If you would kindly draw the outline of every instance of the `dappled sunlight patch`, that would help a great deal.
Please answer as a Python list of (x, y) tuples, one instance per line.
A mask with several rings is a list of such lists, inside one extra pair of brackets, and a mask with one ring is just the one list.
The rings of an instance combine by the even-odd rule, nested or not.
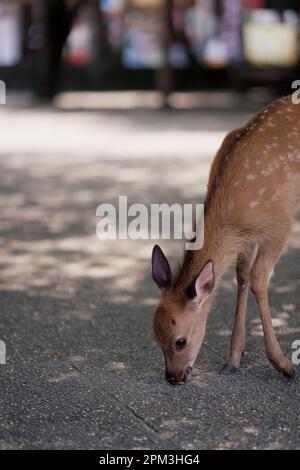
[(132, 299), (131, 295), (127, 294), (114, 294), (112, 293), (111, 297), (111, 301), (116, 304), (125, 304), (131, 301)]
[(272, 324), (275, 330), (276, 329), (280, 329), (286, 326), (287, 324), (286, 318), (279, 318), (277, 317), (272, 319)]
[(69, 298), (73, 297), (75, 292), (75, 288), (65, 281), (60, 284), (56, 284), (54, 287), (55, 295), (56, 298)]
[(247, 426), (242, 430), (247, 434), (251, 434), (258, 435), (259, 433), (259, 432), (258, 428), (251, 426)]
[(93, 319), (94, 313), (92, 312), (87, 308), (88, 309), (76, 310), (66, 311), (64, 314), (64, 318), (67, 319), (71, 320), (90, 321), (92, 317)]
[(153, 306), (157, 305), (158, 301), (158, 296), (157, 298), (153, 297), (149, 297), (142, 299), (141, 303), (143, 304), (141, 305), (149, 306)]
[(287, 327), (285, 331), (286, 336), (287, 335), (298, 334), (300, 333), (300, 327)]
[(74, 355), (69, 357), (69, 361), (72, 363), (78, 364), (82, 364), (86, 362), (87, 362), (87, 358), (84, 356), (78, 355)]
[[(272, 324), (276, 333), (282, 335), (287, 335), (299, 332), (300, 331), (300, 327), (294, 327), (290, 325), (291, 315), (294, 309), (294, 304), (285, 304), (281, 307), (287, 307), (286, 310), (278, 311), (277, 312), (272, 310)], [(250, 334), (253, 336), (263, 337), (263, 330), (260, 318), (255, 318), (251, 320), (251, 325)]]
[(163, 421), (163, 422), (160, 426), (160, 428), (168, 428), (172, 429), (183, 426), (192, 426), (195, 424), (194, 421), (191, 420), (183, 416), (177, 419), (170, 419)]
[(236, 281), (235, 278), (231, 278), (233, 279), (224, 279), (221, 281), (221, 285), (222, 289), (224, 289), (231, 292), (235, 289), (236, 285)]
[[(56, 286), (58, 279), (64, 279), (64, 284), (68, 286), (66, 294), (70, 294), (70, 283), (83, 278), (89, 278), (109, 281), (109, 290), (119, 292), (112, 301), (120, 302), (122, 296), (127, 293), (134, 294), (137, 290), (140, 280), (144, 277), (148, 268), (152, 244), (134, 243), (136, 249), (132, 252), (131, 246), (133, 242), (129, 240), (119, 241), (99, 241), (95, 235), (78, 237), (69, 237), (62, 239), (52, 239), (32, 241), (13, 240), (5, 242), (0, 248), (2, 271), (0, 286), (10, 289), (12, 285), (18, 289), (24, 290), (29, 287), (52, 287)], [(52, 293), (56, 294), (61, 287), (57, 286)], [(122, 301), (126, 302), (131, 299), (127, 295)]]
[(222, 329), (215, 332), (218, 336), (223, 336), (227, 337), (231, 335), (231, 330), (227, 329)]
[[(200, 117), (200, 122), (195, 121), (194, 117), (159, 114), (159, 125), (156, 112), (150, 115), (144, 112), (118, 115), (114, 113), (97, 114), (72, 112), (65, 114), (47, 110), (21, 110), (8, 109), (0, 113), (0, 122), (6, 142), (2, 142), (9, 158), (1, 159), (3, 194), (0, 204), (2, 239), (0, 249), (2, 274), (0, 284), (3, 289), (29, 290), (48, 290), (48, 295), (60, 298), (70, 298), (75, 292), (76, 287), (82, 279), (98, 281), (113, 303), (130, 302), (137, 293), (141, 282), (149, 277), (149, 262), (154, 241), (99, 241), (96, 236), (96, 207), (103, 202), (116, 203), (118, 194), (129, 194), (129, 203), (142, 202), (146, 204), (168, 202), (185, 202), (186, 197), (195, 198), (205, 186), (211, 159), (224, 134), (223, 120), (214, 115), (214, 130), (206, 125), (207, 115)], [(168, 252), (178, 252), (178, 243), (169, 240)], [(142, 305), (153, 307), (157, 300), (141, 300)], [(19, 135), (19, 139), (11, 139), (12, 133)], [(39, 134), (33, 131), (39, 124)], [(200, 169), (195, 173), (195, 164)]]
[[(71, 111), (66, 113), (36, 109), (27, 109), (19, 110), (7, 109), (0, 113), (0, 122), (2, 133), (2, 146), (10, 153), (25, 155), (39, 155), (40, 159), (51, 155), (52, 159), (57, 155), (81, 159), (83, 154), (87, 159), (99, 155), (108, 155), (112, 158), (122, 158), (132, 156), (139, 158), (152, 158), (156, 156), (173, 158), (177, 155), (190, 155), (197, 156), (201, 153), (213, 154), (217, 149), (226, 131), (223, 119), (214, 114), (214, 129), (206, 124), (207, 116), (199, 114), (198, 127), (192, 126), (189, 114), (181, 114), (179, 123), (177, 113), (165, 115), (160, 113), (159, 126), (157, 120), (157, 113), (144, 110), (139, 112), (123, 113), (106, 112), (100, 113)], [(18, 135), (18, 139), (12, 138), (12, 135)], [(144, 144), (151, 141), (151, 145)]]
[(286, 304), (283, 304), (282, 307), (286, 312), (293, 312), (296, 308), (296, 306), (294, 304), (290, 303)]
[(121, 362), (112, 362), (108, 364), (108, 366), (109, 368), (115, 371), (124, 371), (128, 370), (129, 366), (127, 363)]
[(49, 378), (49, 383), (56, 384), (54, 383), (59, 383), (74, 379), (79, 377), (79, 373), (75, 371), (71, 371), (69, 372), (58, 375), (59, 376)]
[(264, 446), (264, 450), (273, 450), (284, 449), (284, 446), (281, 441), (275, 440), (273, 442), (269, 443), (268, 444)]
[(250, 334), (255, 337), (262, 337), (263, 335), (263, 329), (261, 323), (258, 323), (253, 325), (250, 330)]
[(294, 286), (290, 285), (284, 285), (282, 286), (274, 287), (273, 289), (275, 293), (281, 294), (288, 293), (294, 290)]
[(225, 441), (219, 444), (214, 448), (217, 450), (230, 449), (235, 447), (235, 442), (230, 440), (226, 440), (228, 441)]
[[(6, 194), (2, 192), (1, 193), (0, 204), (1, 212), (2, 214), (9, 213), (8, 208), (11, 209), (15, 206), (22, 206), (26, 203), (26, 199), (25, 195), (21, 193), (17, 193), (11, 194), (10, 193)], [(7, 180), (6, 183), (7, 185)]]

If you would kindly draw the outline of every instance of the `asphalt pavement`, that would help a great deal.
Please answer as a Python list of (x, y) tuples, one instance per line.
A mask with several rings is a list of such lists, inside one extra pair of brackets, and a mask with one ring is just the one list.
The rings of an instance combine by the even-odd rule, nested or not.
[[(129, 203), (193, 202), (202, 201), (210, 163), (223, 137), (228, 130), (244, 123), (252, 113), (249, 109), (206, 109), (199, 111), (118, 110), (86, 111), (73, 109), (28, 108), (24, 105), (0, 107), (0, 209), (0, 339), (6, 343), (7, 363), (0, 366), (0, 449), (300, 449), (300, 378), (290, 382), (274, 370), (265, 357), (262, 331), (255, 303), (251, 298), (248, 307), (246, 353), (240, 370), (233, 376), (219, 375), (230, 336), (235, 298), (234, 271), (229, 271), (223, 281), (214, 308), (210, 315), (206, 337), (197, 361), (192, 381), (186, 385), (174, 387), (164, 381), (162, 355), (152, 337), (151, 316), (159, 295), (150, 277), (151, 240), (99, 241), (96, 236), (96, 207), (103, 202), (117, 203), (118, 195), (127, 195)], [(285, 352), (292, 355), (292, 342), (300, 338), (299, 292), (300, 276), (300, 223), (296, 222), (287, 250), (277, 267), (270, 288), (270, 299), (277, 336)], [(165, 241), (161, 243), (174, 266), (182, 253), (182, 242)]]

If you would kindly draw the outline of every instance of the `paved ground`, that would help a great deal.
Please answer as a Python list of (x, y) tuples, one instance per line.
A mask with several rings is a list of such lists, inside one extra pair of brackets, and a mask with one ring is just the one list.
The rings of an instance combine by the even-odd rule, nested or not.
[[(207, 110), (200, 112), (115, 111), (89, 112), (7, 107), (0, 107), (0, 193), (1, 218), (0, 233), (1, 292), (0, 337), (7, 344), (7, 365), (0, 366), (0, 448), (60, 448), (147, 449), (300, 448), (300, 381), (289, 382), (273, 370), (264, 357), (262, 333), (254, 302), (249, 303), (247, 351), (241, 369), (235, 376), (225, 377), (218, 374), (229, 339), (235, 294), (233, 273), (229, 272), (224, 280), (214, 310), (211, 314), (206, 339), (198, 359), (193, 381), (186, 386), (174, 387), (164, 382), (162, 357), (151, 335), (151, 316), (158, 294), (149, 276), (149, 259), (153, 242), (100, 242), (95, 235), (97, 205), (103, 202), (115, 202), (118, 194), (128, 194), (130, 202), (180, 202), (201, 200), (211, 159), (225, 131), (246, 121), (250, 110), (230, 111)], [(275, 328), (283, 348), (290, 356), (292, 340), (300, 338), (299, 295), (300, 227), (297, 223), (287, 253), (279, 264), (272, 282), (271, 297)], [(181, 245), (166, 241), (163, 245), (173, 262), (181, 255)]]

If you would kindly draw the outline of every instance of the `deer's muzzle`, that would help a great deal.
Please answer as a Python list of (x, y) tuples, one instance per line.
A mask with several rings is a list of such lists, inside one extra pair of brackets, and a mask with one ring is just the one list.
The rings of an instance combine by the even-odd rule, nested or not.
[(175, 385), (181, 385), (186, 383), (191, 378), (192, 374), (192, 368), (193, 367), (189, 366), (185, 369), (185, 371), (178, 373), (171, 373), (167, 370), (166, 369), (165, 376), (166, 379), (170, 384)]

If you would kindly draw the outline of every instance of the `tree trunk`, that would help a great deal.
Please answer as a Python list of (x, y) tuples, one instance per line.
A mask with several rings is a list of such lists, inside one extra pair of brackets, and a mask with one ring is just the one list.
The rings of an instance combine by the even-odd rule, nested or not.
[(51, 100), (55, 94), (57, 90), (59, 79), (59, 74), (62, 54), (64, 45), (71, 30), (73, 20), (77, 12), (81, 2), (79, 1), (68, 6), (66, 0), (43, 0), (42, 4), (43, 12), (42, 10), (44, 28), (45, 42), (37, 57), (36, 72), (37, 83), (36, 84), (36, 90), (38, 97)]

